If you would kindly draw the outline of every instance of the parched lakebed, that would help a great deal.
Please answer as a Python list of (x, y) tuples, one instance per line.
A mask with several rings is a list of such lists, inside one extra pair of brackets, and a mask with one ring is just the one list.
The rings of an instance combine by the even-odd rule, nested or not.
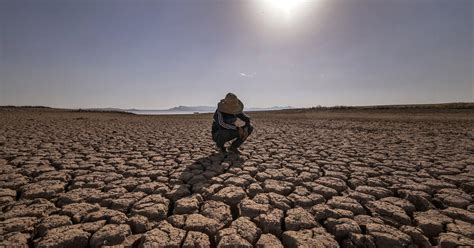
[(115, 245), (131, 247), (427, 247), (438, 245), (442, 247), (471, 246), (474, 242), (474, 111), (415, 111), (401, 110), (319, 111), (290, 111), (250, 113), (256, 130), (243, 146), (243, 155), (219, 155), (210, 137), (211, 115), (167, 116), (144, 116), (116, 113), (74, 112), (62, 110), (1, 108), (0, 116), (0, 246), (51, 247), (97, 247)]

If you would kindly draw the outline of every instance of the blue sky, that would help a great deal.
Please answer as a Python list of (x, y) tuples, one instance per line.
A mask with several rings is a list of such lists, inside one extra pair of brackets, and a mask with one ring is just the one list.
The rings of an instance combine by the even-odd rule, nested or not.
[(320, 105), (361, 105), (473, 101), (474, 55), (473, 0), (299, 0), (298, 6), (278, 8), (276, 0), (247, 1), (181, 0), (153, 1), (93, 0), (0, 0), (0, 105), (43, 105), (57, 107), (109, 107), (154, 109), (185, 105), (214, 105), (228, 92), (234, 92), (250, 107), (285, 105), (304, 107)]

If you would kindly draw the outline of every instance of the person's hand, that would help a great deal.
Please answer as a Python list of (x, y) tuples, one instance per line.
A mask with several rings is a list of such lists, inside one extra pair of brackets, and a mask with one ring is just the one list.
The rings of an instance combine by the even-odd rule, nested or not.
[(239, 135), (242, 140), (246, 140), (246, 139), (248, 136), (248, 132), (241, 127), (236, 128), (238, 129)]

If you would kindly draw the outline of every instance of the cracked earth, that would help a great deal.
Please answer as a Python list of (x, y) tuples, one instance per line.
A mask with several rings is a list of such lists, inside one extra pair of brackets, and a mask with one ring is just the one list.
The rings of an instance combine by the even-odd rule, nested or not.
[(211, 117), (207, 115), (183, 116), (140, 116), (112, 113), (88, 113), (53, 110), (20, 110), (2, 109), (0, 116), (0, 246), (49, 247), (95, 247), (119, 245), (125, 247), (436, 247), (470, 246), (474, 245), (474, 151), (473, 112), (449, 113), (407, 114), (392, 112), (385, 113), (289, 114), (252, 114), (255, 131), (244, 145), (242, 156), (217, 154), (210, 136)]

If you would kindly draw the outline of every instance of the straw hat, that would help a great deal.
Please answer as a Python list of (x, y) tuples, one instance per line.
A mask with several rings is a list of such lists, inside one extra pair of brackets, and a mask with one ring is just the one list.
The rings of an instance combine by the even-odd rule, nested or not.
[(238, 99), (236, 95), (232, 93), (228, 93), (225, 97), (225, 99), (222, 99), (218, 104), (218, 110), (223, 113), (232, 114), (238, 114), (242, 112), (244, 107), (243, 103)]

